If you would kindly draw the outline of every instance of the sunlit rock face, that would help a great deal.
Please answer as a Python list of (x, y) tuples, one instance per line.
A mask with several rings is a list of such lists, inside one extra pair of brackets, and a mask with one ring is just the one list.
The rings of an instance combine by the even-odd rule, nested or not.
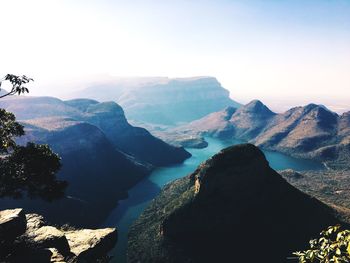
[(0, 249), (0, 261), (17, 263), (24, 262), (40, 262), (44, 263), (55, 262), (100, 262), (101, 258), (106, 258), (108, 252), (115, 244), (117, 240), (117, 231), (115, 228), (91, 229), (62, 229), (49, 225), (41, 215), (35, 214), (25, 214), (22, 208), (4, 210), (0, 211), (0, 232), (1, 236)]
[(177, 123), (188, 122), (202, 117), (208, 114), (222, 109), (228, 106), (240, 107), (240, 104), (230, 99), (228, 91), (222, 87), (220, 83), (214, 77), (197, 77), (193, 78), (170, 79), (168, 78), (146, 78), (124, 79), (117, 80), (107, 83), (94, 84), (78, 95), (103, 101), (110, 100), (114, 100), (124, 108), (128, 119), (144, 122), (173, 125)]
[(224, 149), (200, 165), (192, 174), (168, 184), (134, 224), (129, 232), (128, 253), (129, 262), (233, 262), (245, 262), (250, 263), (263, 262), (276, 263), (285, 262), (286, 258), (291, 256), (293, 251), (302, 249), (311, 237), (316, 236), (323, 229), (328, 226), (339, 222), (334, 216), (334, 211), (319, 201), (301, 192), (289, 184), (275, 171), (270, 167), (263, 153), (256, 146), (249, 144), (243, 144)]

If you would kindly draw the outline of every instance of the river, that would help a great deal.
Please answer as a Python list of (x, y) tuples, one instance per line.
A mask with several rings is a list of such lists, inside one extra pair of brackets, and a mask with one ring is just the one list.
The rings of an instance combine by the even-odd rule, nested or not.
[[(186, 149), (192, 154), (191, 158), (187, 159), (184, 163), (167, 167), (157, 168), (146, 178), (129, 190), (127, 199), (120, 201), (119, 205), (113, 210), (101, 227), (117, 227), (118, 233), (118, 241), (117, 246), (110, 252), (113, 256), (112, 263), (126, 263), (127, 238), (128, 230), (131, 225), (139, 216), (146, 207), (149, 202), (156, 196), (164, 185), (176, 179), (184, 176), (195, 170), (198, 165), (222, 149), (242, 142), (235, 140), (222, 140), (210, 138), (205, 138), (209, 144), (207, 148), (201, 149)], [(321, 169), (325, 167), (321, 164), (313, 161), (293, 158), (277, 152), (264, 151), (266, 157), (273, 169), (277, 170), (290, 168), (299, 171)]]

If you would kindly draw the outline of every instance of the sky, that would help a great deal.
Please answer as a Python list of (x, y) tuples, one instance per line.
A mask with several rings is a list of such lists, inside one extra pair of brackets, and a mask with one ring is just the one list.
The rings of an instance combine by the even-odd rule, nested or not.
[(202, 0), (114, 0), (0, 0), (0, 76), (10, 73), (28, 75), (36, 80), (30, 87), (33, 94), (58, 96), (72, 91), (80, 83), (108, 76), (124, 77), (147, 76), (185, 77), (196, 76), (215, 76), (229, 92), (232, 98), (244, 104), (253, 99), (260, 99), (279, 112), (291, 106), (305, 104), (309, 102), (321, 103), (339, 112), (350, 109), (350, 0), (243, 0), (239, 1), (219, 0), (212, 1)]

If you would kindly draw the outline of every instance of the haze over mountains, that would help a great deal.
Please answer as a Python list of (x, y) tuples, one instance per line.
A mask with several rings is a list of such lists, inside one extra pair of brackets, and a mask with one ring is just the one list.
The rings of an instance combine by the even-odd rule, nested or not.
[(183, 122), (187, 122), (198, 119), (212, 112), (220, 110), (228, 106), (240, 107), (240, 104), (229, 98), (229, 92), (223, 88), (216, 78), (210, 77), (200, 77), (172, 79), (158, 77), (160, 78), (129, 78), (112, 80), (106, 83), (103, 82), (92, 84), (87, 88), (74, 94), (75, 97), (84, 97), (94, 99), (101, 101), (111, 100), (115, 101), (122, 106), (128, 119), (143, 122), (172, 125)]
[(284, 113), (278, 114), (274, 113), (260, 101), (255, 100), (237, 109), (230, 107), (218, 112), (214, 113), (175, 130), (190, 133), (194, 133), (212, 136), (222, 138), (235, 138), (245, 140), (267, 149), (283, 152), (294, 156), (315, 159), (326, 162), (330, 165), (342, 167), (347, 167), (350, 155), (349, 130), (349, 112), (345, 113), (340, 116), (321, 105), (311, 104), (301, 107), (296, 107), (289, 110)]

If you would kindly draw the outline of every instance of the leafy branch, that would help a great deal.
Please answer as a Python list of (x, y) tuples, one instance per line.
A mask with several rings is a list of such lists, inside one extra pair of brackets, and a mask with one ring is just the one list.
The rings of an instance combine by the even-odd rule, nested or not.
[(310, 245), (310, 249), (301, 252), (299, 251), (292, 254), (296, 255), (299, 259), (299, 263), (343, 263), (350, 262), (350, 230), (341, 230), (341, 226), (337, 225), (328, 227), (327, 230), (320, 232), (320, 238), (309, 241)]
[(2, 95), (0, 95), (0, 98), (6, 97), (6, 96), (18, 94), (19, 95), (25, 93), (29, 93), (29, 89), (22, 85), (28, 84), (30, 81), (34, 81), (33, 79), (26, 76), (25, 75), (19, 76), (11, 74), (7, 74), (0, 82), (0, 89), (1, 91), (1, 86), (3, 81), (8, 81), (11, 83), (12, 87), (10, 91)]

